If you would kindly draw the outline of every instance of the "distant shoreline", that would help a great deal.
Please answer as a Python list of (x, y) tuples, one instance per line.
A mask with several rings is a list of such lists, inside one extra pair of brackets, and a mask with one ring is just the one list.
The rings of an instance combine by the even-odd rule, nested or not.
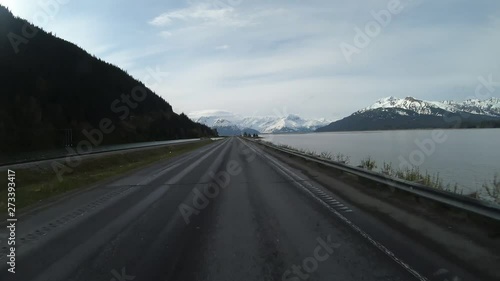
[(279, 133), (260, 133), (260, 135), (290, 135), (307, 134), (311, 134), (334, 133), (342, 133), (365, 132), (373, 132), (396, 131), (407, 131), (430, 130), (500, 130), (500, 128), (414, 128), (412, 129), (391, 129), (369, 130), (345, 130), (333, 131), (329, 131), (315, 132), (317, 131), (309, 132), (301, 132)]

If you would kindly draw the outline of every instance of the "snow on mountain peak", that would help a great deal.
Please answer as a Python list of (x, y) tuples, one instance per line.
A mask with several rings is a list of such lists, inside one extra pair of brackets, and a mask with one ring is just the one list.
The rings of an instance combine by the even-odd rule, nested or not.
[(232, 126), (233, 124), (233, 123), (225, 119), (218, 119), (214, 122), (213, 127), (215, 127)]
[(231, 126), (235, 126), (241, 129), (249, 128), (264, 133), (304, 132), (311, 132), (318, 128), (329, 124), (331, 121), (324, 119), (305, 119), (295, 114), (289, 114), (285, 116), (263, 116), (243, 117), (224, 111), (220, 111), (222, 116), (218, 115), (214, 112), (217, 115), (211, 115), (201, 116), (198, 114), (190, 114), (194, 121), (201, 123), (213, 128)]
[(392, 97), (383, 98), (377, 101), (372, 105), (360, 110), (355, 113), (362, 113), (371, 110), (383, 108), (383, 109), (390, 108), (395, 108), (413, 111), (419, 114), (428, 115), (442, 115), (443, 111), (452, 112), (457, 112), (461, 111), (469, 113), (492, 116), (500, 116), (500, 98), (492, 98), (484, 100), (474, 99), (469, 99), (462, 102), (448, 101), (441, 101), (443, 102), (421, 100), (411, 97), (407, 97), (403, 99)]
[(431, 109), (434, 105), (428, 102), (416, 99), (412, 97), (407, 97), (403, 99), (396, 98), (391, 96), (386, 98), (381, 99), (374, 104), (370, 106), (359, 111), (361, 113), (370, 110), (381, 108), (398, 108), (402, 109), (411, 110), (421, 114), (431, 114), (430, 107)]

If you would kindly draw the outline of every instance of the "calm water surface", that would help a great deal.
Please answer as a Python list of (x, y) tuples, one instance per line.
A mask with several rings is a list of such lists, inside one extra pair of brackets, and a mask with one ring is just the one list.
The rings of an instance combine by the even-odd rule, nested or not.
[(403, 167), (409, 165), (418, 166), (422, 172), (427, 171), (431, 174), (438, 173), (444, 183), (458, 184), (465, 194), (478, 190), (482, 190), (482, 185), (486, 182), (492, 182), (495, 174), (500, 174), (500, 129), (464, 129), (460, 130), (413, 130), (391, 131), (345, 132), (274, 135), (261, 135), (266, 140), (278, 144), (286, 144), (297, 148), (320, 152), (340, 153), (350, 156), (350, 165), (359, 165), (361, 160), (369, 156), (377, 162), (380, 169), (384, 161), (392, 163), (392, 168)]

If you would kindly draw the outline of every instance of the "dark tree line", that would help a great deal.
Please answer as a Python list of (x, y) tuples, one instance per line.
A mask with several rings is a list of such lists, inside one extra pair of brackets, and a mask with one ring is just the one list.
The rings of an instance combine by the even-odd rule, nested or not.
[[(64, 129), (73, 129), (75, 143), (82, 139), (81, 130), (99, 128), (99, 122), (105, 118), (109, 118), (117, 128), (102, 139), (104, 144), (212, 136), (217, 133), (206, 126), (191, 121), (186, 115), (174, 113), (170, 104), (147, 88), (139, 81), (135, 79), (122, 70), (91, 55), (72, 43), (65, 41), (31, 25), (24, 20), (13, 16), (7, 9), (0, 5), (0, 152), (16, 150), (25, 151), (60, 147), (64, 141)], [(137, 102), (137, 107), (128, 106), (128, 112), (112, 110), (111, 105), (118, 100), (120, 105), (127, 105), (121, 99), (122, 94), (129, 95), (138, 85), (145, 89), (146, 97), (143, 101)], [(28, 38), (23, 37), (23, 30), (39, 30), (34, 37)], [(17, 54), (11, 42), (16, 42)]]
[(500, 120), (496, 121), (492, 120), (488, 121), (483, 121), (479, 123), (463, 122), (465, 123), (461, 124), (461, 128), (500, 128)]
[(243, 137), (256, 138), (258, 138), (259, 137), (257, 133), (253, 133), (253, 134), (245, 132), (243, 133)]

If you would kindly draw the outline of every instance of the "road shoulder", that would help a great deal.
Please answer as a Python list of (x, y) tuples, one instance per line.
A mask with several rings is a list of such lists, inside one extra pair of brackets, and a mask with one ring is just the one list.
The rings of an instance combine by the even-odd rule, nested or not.
[(265, 151), (290, 166), (299, 170), (310, 178), (316, 181), (344, 200), (361, 209), (372, 216), (373, 220), (386, 224), (425, 247), (434, 250), (446, 259), (458, 264), (467, 264), (467, 270), (478, 276), (496, 279), (500, 278), (500, 270), (498, 266), (500, 259), (500, 239), (498, 229), (493, 226), (484, 224), (466, 216), (450, 212), (444, 208), (417, 201), (414, 197), (394, 193), (390, 191), (369, 187), (358, 182), (356, 178), (346, 175), (340, 175), (325, 167), (321, 167), (317, 164), (293, 157), (266, 147), (259, 146)]

